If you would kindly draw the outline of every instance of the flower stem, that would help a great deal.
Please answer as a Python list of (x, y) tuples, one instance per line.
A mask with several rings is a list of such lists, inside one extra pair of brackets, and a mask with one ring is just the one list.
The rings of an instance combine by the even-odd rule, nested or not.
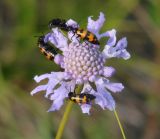
[[(59, 126), (55, 139), (61, 139), (64, 129), (64, 128), (69, 117), (69, 114), (73, 105), (73, 102), (71, 101), (69, 101), (67, 105), (62, 119)], [(80, 84), (77, 88), (77, 92), (75, 93), (80, 94), (81, 90), (82, 90), (82, 86)]]
[(118, 115), (115, 109), (114, 108), (114, 113), (117, 121), (122, 134), (123, 138), (123, 139), (127, 139), (126, 138), (124, 131), (124, 130), (121, 123)]
[(69, 114), (71, 110), (73, 103), (74, 102), (69, 101), (66, 107), (66, 110), (65, 111), (62, 119), (59, 126), (55, 139), (61, 139), (61, 137), (63, 133), (64, 128), (69, 116)]

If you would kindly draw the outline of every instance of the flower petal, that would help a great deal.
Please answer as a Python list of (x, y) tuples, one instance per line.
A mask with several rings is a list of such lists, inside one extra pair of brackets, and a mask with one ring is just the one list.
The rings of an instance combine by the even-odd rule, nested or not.
[(33, 95), (37, 93), (37, 92), (44, 91), (47, 89), (47, 85), (41, 85), (35, 88), (35, 89), (31, 91), (31, 95)]
[(63, 83), (62, 84), (59, 88), (58, 87), (55, 91), (54, 89), (54, 95), (53, 93), (50, 97), (50, 100), (53, 100), (53, 104), (52, 105), (48, 111), (48, 112), (58, 110), (60, 109), (64, 102), (64, 100), (67, 96), (68, 98), (68, 92), (69, 92), (66, 87), (65, 85), (67, 84)]
[[(49, 35), (45, 38), (47, 38), (46, 41), (47, 43), (49, 41), (50, 42), (54, 45), (58, 48), (59, 47), (57, 47), (58, 43), (56, 39), (55, 34), (52, 32), (47, 34)], [(57, 27), (56, 29), (52, 29), (52, 31), (58, 31)]]
[(46, 73), (48, 74), (43, 74), (39, 76), (37, 74), (34, 78), (34, 79), (37, 83), (45, 79), (50, 77), (50, 74)]
[(82, 93), (91, 91), (92, 88), (89, 83), (85, 83), (81, 92)]
[(31, 95), (32, 95), (40, 91), (42, 91), (46, 90), (45, 98), (46, 97), (48, 97), (52, 92), (53, 94), (53, 90), (56, 85), (63, 79), (64, 75), (64, 73), (62, 72), (53, 72), (50, 74), (44, 74), (39, 76), (35, 76), (34, 79), (38, 82), (39, 82), (44, 79), (48, 78), (49, 80), (47, 84), (45, 85), (41, 85), (35, 88), (31, 93)]
[(54, 59), (54, 62), (59, 65), (63, 68), (64, 68), (64, 61), (63, 60), (64, 58), (65, 57), (59, 54), (57, 54)]
[(63, 100), (64, 98), (68, 97), (69, 89), (68, 91), (64, 83), (62, 83), (62, 85), (58, 88), (55, 90), (54, 89), (54, 94), (51, 95), (50, 99), (53, 100), (59, 99)]
[(49, 112), (59, 110), (63, 104), (64, 103), (63, 100), (56, 99), (52, 104), (48, 111)]
[(106, 88), (115, 93), (117, 92), (121, 92), (124, 88), (124, 85), (123, 87), (122, 83), (109, 83), (104, 85), (106, 86), (104, 87), (108, 87)]
[(102, 94), (101, 95), (98, 91), (98, 93), (94, 94), (96, 96), (95, 100), (95, 104), (97, 104), (103, 109), (105, 109), (105, 106), (107, 102), (106, 101)]
[(49, 37), (53, 34), (51, 33), (47, 33), (44, 38), (44, 42), (47, 43), (49, 41)]
[(118, 58), (122, 58), (126, 60), (130, 58), (130, 56), (129, 51), (128, 53), (126, 49), (125, 49), (127, 46), (127, 40), (125, 36), (124, 38), (123, 38), (120, 40), (118, 42), (116, 46), (116, 50), (120, 51), (119, 52), (119, 55), (117, 55)]
[(70, 19), (66, 22), (67, 26), (72, 26), (74, 28), (79, 28), (79, 26), (77, 22), (71, 19)]
[(92, 20), (92, 17), (91, 19), (92, 16), (88, 17), (88, 23), (87, 28), (90, 32), (94, 33), (97, 37), (99, 36), (99, 32), (105, 21), (105, 18), (103, 13), (101, 11), (99, 17), (96, 21)]
[(118, 41), (117, 45), (114, 47), (111, 46), (113, 45), (107, 45), (109, 44), (108, 42), (104, 49), (102, 53), (105, 58), (112, 58), (113, 57), (122, 58), (126, 60), (130, 58), (130, 55), (125, 48), (127, 47), (127, 41), (125, 37), (123, 38), (122, 39)]
[(51, 78), (56, 80), (61, 81), (64, 77), (64, 72), (51, 72)]
[(89, 81), (92, 82), (94, 82), (96, 80), (96, 76), (94, 75), (93, 75), (89, 77)]
[(114, 46), (116, 43), (116, 30), (114, 29), (111, 30), (106, 32), (102, 34), (100, 34), (100, 38), (105, 37), (109, 37), (109, 40), (108, 40), (106, 45), (109, 46)]
[(63, 51), (65, 50), (65, 47), (68, 47), (68, 39), (57, 29), (59, 28), (53, 28), (52, 31), (53, 31), (49, 38), (49, 41), (59, 49)]
[(119, 54), (118, 52), (116, 57), (119, 58), (123, 58), (125, 60), (129, 59), (131, 57), (129, 52), (125, 49), (121, 51), (119, 51)]
[(52, 83), (55, 81), (55, 82), (59, 82), (63, 79), (64, 75), (64, 73), (62, 72), (51, 72), (49, 80), (51, 84)]
[(46, 98), (51, 94), (53, 93), (54, 88), (59, 82), (59, 80), (54, 80), (54, 77), (53, 79), (49, 79), (49, 81), (47, 85), (49, 86), (47, 87), (45, 96)]
[(106, 90), (104, 86), (105, 84), (103, 83), (108, 82), (110, 81), (106, 80), (105, 81), (102, 79), (97, 80), (95, 83), (96, 83), (97, 91), (99, 91), (95, 94), (93, 95), (96, 95), (95, 103), (99, 105), (104, 109), (104, 108), (108, 108), (109, 110), (113, 110), (115, 107), (115, 102), (113, 98), (110, 93)]
[(116, 46), (116, 49), (123, 49), (127, 47), (127, 42), (128, 44), (126, 37), (123, 37), (123, 38), (119, 40)]
[(115, 109), (115, 102), (113, 98), (110, 93), (106, 91), (107, 92), (103, 92), (103, 95), (107, 101), (107, 105), (105, 107), (112, 111), (113, 110)]
[(40, 81), (48, 78), (49, 80), (47, 84), (45, 85), (41, 85), (35, 88), (31, 93), (31, 95), (32, 95), (38, 92), (46, 90), (45, 98), (46, 96), (47, 98), (49, 94), (53, 93), (53, 89), (63, 78), (63, 73), (61, 72), (56, 72), (58, 73), (53, 72), (50, 74), (44, 74), (39, 76), (35, 76), (34, 79), (37, 81), (35, 82), (40, 82)]
[(100, 78), (101, 77), (97, 78), (97, 81), (96, 79), (95, 83), (100, 86), (104, 86), (105, 84), (109, 83), (109, 80), (108, 79)]
[(109, 77), (110, 77), (115, 73), (115, 69), (112, 67), (104, 67), (103, 71), (104, 69), (103, 75), (108, 78)]
[(89, 116), (90, 113), (91, 105), (87, 104), (82, 104), (81, 107), (83, 113), (87, 113)]

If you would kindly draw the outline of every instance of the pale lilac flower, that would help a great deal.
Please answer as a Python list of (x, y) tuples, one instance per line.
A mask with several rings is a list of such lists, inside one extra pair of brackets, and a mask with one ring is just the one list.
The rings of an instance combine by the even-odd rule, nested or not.
[[(126, 51), (127, 43), (126, 38), (123, 38), (116, 43), (116, 30), (114, 29), (101, 34), (99, 32), (105, 22), (105, 18), (103, 13), (101, 11), (99, 18), (95, 21), (89, 16), (88, 21), (87, 29), (91, 32), (95, 34), (99, 40), (103, 37), (107, 37), (108, 41), (106, 43), (102, 52), (99, 49), (100, 46), (89, 43), (86, 44), (85, 42), (81, 43), (77, 39), (75, 34), (73, 38), (73, 32), (68, 32), (68, 38), (64, 36), (62, 32), (57, 28), (53, 28), (51, 32), (45, 35), (45, 41), (48, 41), (54, 45), (62, 51), (62, 55), (58, 54), (54, 59), (55, 63), (61, 66), (61, 68), (65, 70), (62, 72), (53, 72), (46, 74), (41, 75), (34, 78), (37, 83), (45, 79), (48, 79), (48, 83), (44, 85), (40, 85), (34, 89), (31, 93), (33, 95), (38, 92), (45, 91), (45, 97), (53, 101), (52, 105), (48, 111), (52, 111), (59, 110), (63, 104), (65, 99), (68, 98), (68, 93), (75, 90), (75, 86), (79, 84), (85, 84), (81, 93), (86, 93), (92, 94), (96, 97), (94, 102), (99, 105), (103, 109), (115, 110), (115, 102), (110, 92), (117, 93), (122, 91), (125, 87), (120, 83), (114, 83), (110, 82), (109, 78), (115, 73), (115, 69), (110, 66), (105, 66), (107, 59), (115, 57), (116, 58), (122, 58), (126, 60), (130, 58), (130, 54)], [(92, 104), (82, 104), (81, 107), (83, 113), (89, 113)], [(71, 19), (67, 21), (67, 25), (75, 27), (79, 27), (77, 23)], [(96, 87), (95, 91), (90, 84), (90, 82), (94, 83)]]

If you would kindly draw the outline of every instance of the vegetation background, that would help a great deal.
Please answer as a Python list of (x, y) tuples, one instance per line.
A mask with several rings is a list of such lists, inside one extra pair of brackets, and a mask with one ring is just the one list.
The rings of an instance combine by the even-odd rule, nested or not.
[[(159, 107), (160, 97), (160, 15), (160, 0), (84, 0), (0, 0), (0, 139), (53, 139), (56, 133), (64, 111), (65, 105), (60, 111), (48, 113), (46, 112), (52, 103), (43, 97), (44, 92), (38, 94), (33, 97), (30, 96), (30, 91), (37, 85), (33, 80), (33, 76), (53, 71), (59, 71), (58, 67), (52, 62), (48, 61), (41, 55), (37, 46), (37, 40), (36, 36), (49, 32), (47, 25), (50, 20), (54, 18), (73, 19), (79, 22), (81, 27), (86, 28), (88, 16), (93, 15), (96, 20), (101, 10), (106, 16), (107, 21), (104, 25), (102, 31), (109, 30), (113, 28), (117, 29), (118, 40), (124, 36), (128, 38), (128, 50), (132, 55), (131, 59), (127, 61), (120, 59), (112, 59), (108, 61), (107, 65), (111, 65), (117, 69), (117, 72), (112, 79), (123, 83), (125, 86), (123, 93), (114, 95), (117, 105), (117, 109), (125, 131), (126, 135), (128, 139), (160, 139), (160, 111)], [(113, 112), (106, 110), (104, 111), (95, 105), (90, 116), (83, 114), (78, 106), (74, 105), (63, 135), (63, 139), (121, 139), (122, 137)]]

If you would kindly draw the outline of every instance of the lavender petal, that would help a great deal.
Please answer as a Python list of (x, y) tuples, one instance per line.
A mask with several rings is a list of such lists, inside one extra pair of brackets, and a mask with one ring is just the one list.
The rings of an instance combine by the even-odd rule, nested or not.
[(93, 33), (98, 37), (99, 36), (99, 32), (105, 21), (105, 18), (103, 13), (101, 11), (99, 17), (96, 21), (92, 20), (92, 17), (91, 19), (92, 16), (88, 17), (88, 22), (87, 29)]
[(122, 83), (109, 83), (105, 85), (106, 88), (115, 93), (120, 92), (124, 89), (124, 85), (123, 87)]
[(90, 113), (91, 105), (87, 104), (83, 104), (81, 105), (82, 113), (87, 113), (89, 116)]
[(103, 75), (108, 78), (109, 77), (110, 77), (115, 73), (115, 69), (112, 67), (104, 67), (103, 71), (104, 69)]

